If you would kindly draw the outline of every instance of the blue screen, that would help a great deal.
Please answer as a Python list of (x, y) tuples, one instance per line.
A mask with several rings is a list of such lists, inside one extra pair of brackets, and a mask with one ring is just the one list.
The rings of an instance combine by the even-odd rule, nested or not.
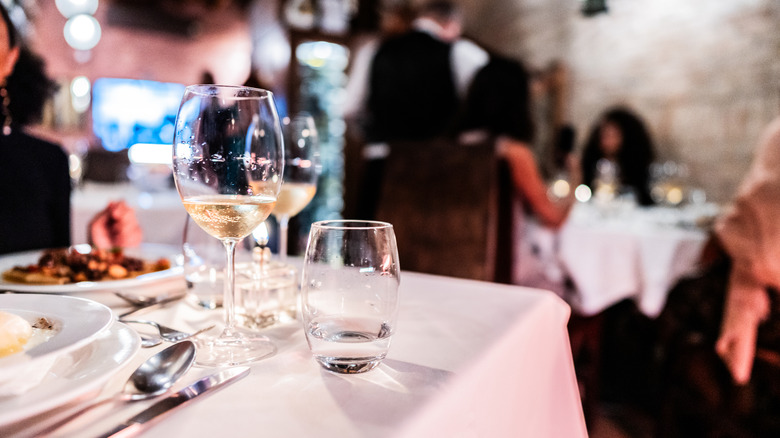
[(181, 84), (129, 79), (107, 78), (100, 78), (93, 84), (92, 108), (93, 130), (95, 134), (101, 141), (104, 148), (110, 151), (120, 151), (138, 143), (159, 144), (172, 145), (175, 119), (186, 86)]

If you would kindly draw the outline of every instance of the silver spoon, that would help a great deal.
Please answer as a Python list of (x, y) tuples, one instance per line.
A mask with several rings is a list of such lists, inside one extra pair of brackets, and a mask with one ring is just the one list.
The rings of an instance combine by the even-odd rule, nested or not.
[(40, 435), (46, 435), (50, 434), (71, 421), (96, 407), (107, 403), (128, 402), (149, 399), (160, 395), (168, 391), (174, 383), (188, 371), (194, 362), (196, 351), (195, 345), (192, 341), (186, 340), (170, 346), (150, 357), (132, 373), (121, 392), (117, 396), (104, 399), (88, 405), (54, 424), (48, 426), (43, 430), (36, 433)]

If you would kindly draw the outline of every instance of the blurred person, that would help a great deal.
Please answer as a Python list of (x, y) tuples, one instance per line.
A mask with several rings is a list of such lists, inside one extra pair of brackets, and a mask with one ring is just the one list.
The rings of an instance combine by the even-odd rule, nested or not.
[[(24, 127), (40, 120), (44, 104), (57, 87), (45, 73), (43, 60), (24, 45), (5, 7), (0, 4), (0, 95), (2, 99), (0, 111), (0, 149), (3, 155), (0, 161), (0, 204), (4, 207), (0, 211), (0, 254), (29, 250), (69, 246), (71, 238), (70, 202), (71, 184), (67, 155), (60, 146), (27, 134)], [(141, 242), (142, 234), (133, 211), (122, 202), (110, 204), (95, 216), (88, 230), (93, 244), (106, 248), (114, 246), (134, 246)]]
[(416, 13), (412, 5), (406, 0), (387, 0), (381, 3), (380, 10), (379, 33), (364, 36), (358, 44), (352, 59), (348, 82), (345, 89), (344, 114), (346, 118), (359, 124), (364, 123), (364, 115), (367, 103), (368, 84), (371, 66), (374, 56), (382, 42), (389, 38), (404, 34), (410, 30)]
[[(477, 129), (486, 129), (490, 135), (496, 138), (497, 154), (506, 160), (510, 166), (513, 181), (516, 189), (522, 195), (527, 208), (543, 225), (553, 228), (558, 228), (563, 224), (575, 199), (572, 190), (558, 202), (552, 201), (548, 196), (547, 186), (542, 177), (532, 146), (535, 134), (535, 128), (530, 109), (529, 76), (522, 63), (511, 59), (494, 56), (488, 64), (477, 74), (471, 87), (463, 127), (465, 131)], [(562, 158), (565, 168), (570, 174), (570, 184), (575, 187), (581, 179), (580, 167), (575, 154), (569, 153)]]
[(598, 168), (603, 159), (613, 164), (617, 172), (617, 180), (621, 186), (633, 189), (640, 205), (652, 205), (653, 201), (650, 195), (650, 167), (655, 157), (652, 141), (643, 121), (631, 110), (621, 107), (615, 107), (609, 109), (601, 115), (589, 135), (582, 154), (582, 172), (585, 183), (595, 191), (598, 177)]
[(555, 232), (565, 221), (575, 201), (573, 188), (581, 182), (580, 166), (575, 155), (570, 153), (564, 159), (571, 189), (567, 194), (555, 201), (548, 196), (548, 188), (541, 174), (539, 165), (532, 149), (535, 133), (535, 127), (531, 116), (530, 103), (529, 74), (521, 62), (493, 55), (488, 64), (477, 73), (470, 88), (468, 101), (461, 128), (468, 133), (481, 130), (495, 140), (496, 153), (508, 166), (509, 176), (516, 195), (514, 201), (517, 205), (513, 227), (514, 241), (514, 270), (511, 281), (516, 284), (544, 288), (565, 295), (569, 286), (555, 254)]
[(466, 95), (468, 85), (475, 74), (488, 60), (488, 54), (474, 43), (462, 38), (462, 16), (458, 7), (449, 1), (437, 0), (423, 5), (410, 30), (402, 34), (385, 40), (378, 49), (372, 61), (367, 98), (368, 119), (365, 136), (369, 142), (406, 141), (427, 140), (447, 133), (453, 126), (460, 103)]
[(356, 119), (360, 126), (364, 146), (361, 153), (364, 164), (363, 176), (360, 183), (357, 203), (358, 216), (365, 219), (373, 218), (382, 184), (385, 161), (390, 152), (388, 143), (396, 141), (425, 141), (453, 134), (459, 109), (466, 96), (467, 88), (477, 70), (487, 62), (489, 54), (476, 44), (462, 37), (462, 16), (458, 6), (448, 1), (436, 0), (422, 5), (407, 31), (385, 37), (372, 56), (364, 80), (358, 70), (352, 72), (355, 77), (354, 86), (348, 90), (353, 103), (347, 107), (347, 116), (358, 115)]
[(661, 403), (669, 406), (666, 436), (732, 436), (749, 437), (780, 436), (780, 424), (776, 421), (780, 413), (780, 220), (780, 130), (780, 116), (767, 127), (763, 134), (753, 162), (732, 203), (716, 220), (711, 238), (703, 252), (701, 275), (680, 281), (670, 293), (665, 308), (659, 319), (660, 333), (659, 344), (665, 352), (667, 379), (672, 386)]
[[(736, 384), (746, 384), (750, 378), (757, 334), (760, 325), (773, 316), (775, 329), (780, 329), (780, 314), (777, 315), (780, 286), (780, 196), (780, 118), (777, 118), (768, 128), (758, 149), (755, 160), (747, 176), (742, 182), (736, 199), (727, 211), (715, 223), (715, 234), (732, 261), (725, 307), (725, 313), (716, 350), (728, 367)], [(780, 355), (780, 342), (771, 347)]]
[(551, 151), (552, 161), (551, 166), (553, 175), (561, 173), (568, 173), (567, 167), (567, 162), (574, 151), (576, 132), (575, 128), (569, 124), (563, 124), (555, 130)]

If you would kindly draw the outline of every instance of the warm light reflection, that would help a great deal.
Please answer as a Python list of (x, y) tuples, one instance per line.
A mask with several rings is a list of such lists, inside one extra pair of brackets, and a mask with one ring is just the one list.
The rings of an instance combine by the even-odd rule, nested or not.
[(72, 106), (76, 112), (81, 113), (87, 110), (89, 107), (91, 99), (90, 93), (91, 89), (91, 84), (88, 78), (84, 76), (77, 76), (72, 80), (70, 85), (71, 101)]
[(74, 96), (81, 97), (88, 95), (90, 91), (91, 86), (90, 82), (88, 78), (84, 76), (77, 76), (72, 80), (71, 85), (71, 91)]
[(138, 164), (161, 164), (172, 165), (172, 145), (162, 144), (137, 143), (129, 147), (128, 153), (128, 157), (131, 163)]
[(587, 202), (591, 199), (592, 195), (591, 189), (587, 185), (581, 184), (575, 190), (575, 198), (580, 202)]
[(672, 187), (667, 191), (666, 195), (666, 199), (668, 203), (672, 205), (676, 205), (681, 203), (683, 199), (683, 190), (678, 187)]
[(64, 29), (64, 36), (67, 43), (76, 50), (89, 50), (95, 47), (101, 38), (101, 29), (99, 23), (93, 16), (86, 14), (79, 14), (67, 20)]
[(299, 168), (306, 169), (311, 167), (312, 165), (312, 161), (299, 158), (295, 158), (292, 162), (292, 165)]
[(263, 222), (257, 227), (253, 230), (252, 235), (255, 240), (259, 245), (263, 246), (267, 244), (269, 240), (269, 235), (268, 228), (265, 222)]
[(570, 186), (567, 180), (559, 179), (554, 182), (551, 187), (551, 191), (553, 195), (558, 198), (564, 198), (569, 195), (570, 190)]
[(334, 69), (344, 69), (348, 62), (348, 49), (341, 45), (323, 41), (302, 43), (296, 49), (296, 57), (299, 62), (312, 68), (318, 69), (327, 66)]
[(384, 255), (383, 260), (381, 264), (381, 268), (382, 272), (389, 272), (390, 270), (393, 265), (393, 261), (391, 255), (388, 254)]
[(88, 14), (93, 15), (97, 10), (99, 2), (98, 0), (55, 0), (56, 7), (65, 18), (69, 18), (81, 14)]

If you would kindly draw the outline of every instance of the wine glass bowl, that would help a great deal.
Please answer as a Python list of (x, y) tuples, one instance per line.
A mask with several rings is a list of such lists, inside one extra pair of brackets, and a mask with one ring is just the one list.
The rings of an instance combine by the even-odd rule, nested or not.
[(222, 241), (226, 251), (226, 263), (223, 302), (225, 313), (225, 326), (219, 337), (204, 337), (199, 346), (197, 362), (202, 365), (213, 366), (235, 365), (255, 361), (273, 354), (277, 349), (267, 337), (237, 329), (235, 314), (235, 246), (266, 219), (274, 208), (281, 185), (284, 165), (281, 126), (275, 107), (272, 93), (265, 90), (246, 87), (214, 85), (194, 85), (186, 88), (177, 116), (173, 152), (173, 170), (175, 183), (185, 208), (195, 223), (212, 236)]

